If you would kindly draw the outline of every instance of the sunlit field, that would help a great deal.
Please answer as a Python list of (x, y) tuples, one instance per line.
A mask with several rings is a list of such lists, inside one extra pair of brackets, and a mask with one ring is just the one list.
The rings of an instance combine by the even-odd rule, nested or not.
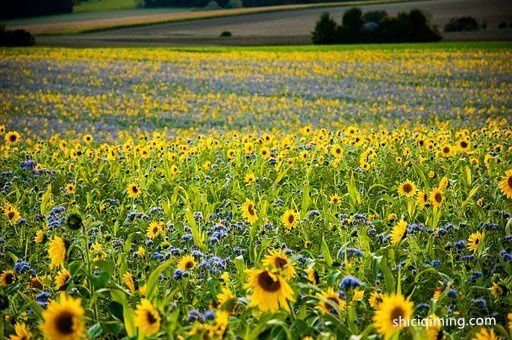
[[(416, 45), (363, 48), (166, 49), (0, 49), (0, 170), (0, 337), (66, 339), (91, 338), (302, 339), (390, 338), (425, 339), (511, 339), (512, 320), (512, 114), (512, 50), (509, 44), (446, 44), (439, 47)], [(397, 320), (428, 319), (434, 326), (395, 324)], [(465, 327), (435, 323), (452, 318), (465, 320)], [(484, 326), (467, 324), (477, 317), (496, 321)]]

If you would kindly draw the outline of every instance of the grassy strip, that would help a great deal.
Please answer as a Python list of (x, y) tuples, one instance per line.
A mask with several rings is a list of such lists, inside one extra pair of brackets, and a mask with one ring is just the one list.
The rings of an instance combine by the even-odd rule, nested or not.
[[(97, 24), (90, 26), (82, 26), (70, 28), (52, 30), (51, 28), (44, 32), (40, 32), (37, 34), (46, 34), (50, 35), (65, 34), (76, 34), (88, 32), (99, 32), (112, 29), (132, 27), (138, 27), (162, 23), (188, 21), (202, 19), (218, 18), (241, 15), (255, 14), (284, 11), (320, 8), (339, 7), (358, 6), (376, 4), (381, 4), (405, 2), (420, 1), (418, 0), (370, 0), (368, 1), (352, 1), (332, 3), (324, 3), (293, 5), (271, 6), (251, 8), (231, 9), (226, 9), (210, 11), (202, 11), (178, 13), (171, 13), (168, 15), (154, 15), (159, 16), (153, 19), (146, 17), (127, 17), (126, 20), (109, 23), (105, 20)], [(30, 31), (30, 26), (26, 28)]]
[(88, 1), (79, 3), (79, 5), (75, 5), (73, 9), (73, 13), (82, 13), (100, 11), (105, 11), (125, 9), (132, 9), (136, 8), (136, 4), (134, 0), (100, 0), (98, 1)]

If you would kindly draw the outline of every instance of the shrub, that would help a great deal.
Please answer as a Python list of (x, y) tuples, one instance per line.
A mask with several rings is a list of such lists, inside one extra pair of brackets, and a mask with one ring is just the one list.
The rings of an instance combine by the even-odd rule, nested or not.
[(474, 31), (479, 29), (479, 26), (477, 21), (473, 17), (467, 16), (465, 17), (455, 18), (451, 18), (444, 28), (445, 32), (451, 32), (470, 31)]
[(35, 40), (32, 34), (25, 30), (19, 29), (11, 31), (12, 30), (7, 30), (6, 31), (4, 27), (0, 27), (0, 46), (10, 46), (8, 47), (17, 46), (31, 46), (35, 44)]
[(229, 1), (226, 6), (228, 8), (242, 8), (243, 6), (243, 4), (241, 0), (229, 0)]
[(379, 23), (388, 15), (386, 11), (381, 10), (377, 10), (375, 11), (371, 11), (364, 13), (362, 18), (363, 18), (364, 23), (374, 22), (375, 23)]
[(505, 22), (503, 22), (498, 25), (498, 29), (503, 29), (507, 28), (507, 23)]
[(233, 34), (229, 31), (223, 31), (220, 35), (220, 37), (231, 37), (232, 35)]
[(324, 12), (316, 23), (315, 29), (312, 33), (312, 39), (314, 44), (332, 44), (336, 42), (337, 29), (337, 25), (335, 21), (330, 17), (329, 13)]

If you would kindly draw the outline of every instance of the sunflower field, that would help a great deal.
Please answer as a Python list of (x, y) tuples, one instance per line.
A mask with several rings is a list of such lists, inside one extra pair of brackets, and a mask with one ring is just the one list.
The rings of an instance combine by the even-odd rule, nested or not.
[[(144, 339), (365, 339), (512, 339), (512, 44), (455, 45), (406, 45), (376, 48), (318, 48), (88, 49), (33, 48), (0, 50), (0, 334), (0, 338), (21, 339)], [(494, 319), (491, 325), (403, 324), (397, 320)]]

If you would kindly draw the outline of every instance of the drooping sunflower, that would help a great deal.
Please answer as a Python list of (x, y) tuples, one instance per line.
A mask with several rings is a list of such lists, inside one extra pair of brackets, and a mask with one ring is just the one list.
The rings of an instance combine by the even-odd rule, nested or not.
[(4, 270), (0, 276), (0, 287), (5, 287), (15, 282), (16, 281), (16, 277), (13, 271), (11, 270)]
[(12, 145), (16, 144), (20, 139), (20, 135), (18, 132), (14, 131), (9, 131), (5, 136), (5, 140), (7, 144)]
[(489, 332), (485, 327), (483, 327), (474, 335), (473, 339), (476, 340), (496, 340), (500, 339), (495, 333), (493, 329), (492, 328)]
[(265, 256), (263, 263), (265, 266), (272, 267), (276, 269), (281, 273), (282, 273), (284, 278), (288, 280), (295, 276), (295, 269), (292, 263), (290, 258), (281, 250), (277, 251), (273, 250), (269, 254)]
[(134, 293), (135, 291), (135, 285), (133, 277), (131, 273), (127, 272), (125, 272), (122, 279), (123, 283), (128, 287), (131, 293)]
[(382, 303), (380, 303), (373, 317), (373, 319), (376, 328), (379, 333), (384, 335), (385, 338), (389, 338), (398, 331), (407, 326), (407, 320), (409, 320), (412, 315), (413, 309), (413, 302), (406, 300), (404, 296), (400, 294), (392, 294), (390, 295), (384, 295), (382, 299)]
[(506, 196), (507, 198), (512, 199), (512, 169), (511, 169), (507, 171), (506, 170), (505, 175), (500, 183), (499, 187), (502, 194)]
[(144, 335), (150, 335), (154, 334), (159, 331), (160, 327), (161, 318), (159, 313), (154, 307), (151, 302), (145, 299), (141, 299), (141, 303), (137, 307), (135, 314), (135, 324)]
[(407, 180), (399, 184), (398, 191), (398, 192), (400, 196), (410, 196), (408, 197), (414, 196), (416, 189), (416, 185), (412, 182), (409, 180)]
[(70, 273), (69, 272), (66, 268), (64, 268), (60, 270), (55, 278), (54, 282), (55, 284), (55, 288), (58, 290), (65, 286), (67, 282), (71, 277)]
[(420, 205), (420, 206), (424, 206), (428, 204), (429, 203), (429, 199), (428, 194), (422, 191), (419, 191), (417, 195), (416, 203)]
[(194, 268), (197, 264), (194, 258), (195, 257), (193, 257), (189, 255), (184, 255), (180, 260), (177, 265), (178, 269), (185, 271)]
[(17, 323), (14, 325), (15, 333), (15, 334), (10, 335), (10, 340), (30, 340), (31, 338), (31, 334), (24, 323)]
[(247, 271), (249, 279), (244, 287), (247, 288), (252, 289), (252, 294), (247, 297), (251, 300), (249, 306), (257, 306), (262, 311), (269, 311), (274, 312), (281, 308), (289, 311), (288, 301), (296, 301), (293, 297), (293, 291), (284, 278), (278, 274), (266, 269), (252, 269)]
[(137, 198), (140, 194), (140, 189), (135, 183), (131, 183), (129, 184), (128, 184), (126, 189), (129, 196), (133, 198)]
[(58, 301), (56, 300), (51, 301), (46, 310), (43, 311), (44, 322), (40, 327), (45, 336), (50, 339), (74, 340), (84, 338), (83, 333), (84, 325), (82, 319), (84, 314), (84, 310), (81, 305), (81, 299), (74, 299), (63, 294)]
[(437, 208), (441, 206), (444, 200), (444, 196), (442, 191), (437, 188), (434, 188), (430, 193), (430, 201), (435, 208)]
[(474, 252), (477, 250), (484, 237), (484, 232), (476, 232), (474, 233), (473, 233), (469, 236), (467, 245), (468, 249)]
[(337, 310), (334, 306), (341, 310), (345, 308), (346, 304), (344, 300), (340, 298), (338, 292), (335, 292), (330, 286), (326, 292), (317, 293), (317, 296), (320, 300), (318, 306), (314, 308), (325, 313), (337, 314)]
[(248, 222), (252, 224), (256, 222), (258, 219), (257, 211), (256, 211), (253, 200), (247, 199), (246, 198), (246, 202), (242, 205), (242, 209), (243, 213), (242, 216), (246, 218)]
[(66, 247), (64, 241), (61, 237), (57, 236), (55, 237), (54, 237), (50, 243), (49, 248), (49, 256), (51, 261), (50, 268), (51, 268), (59, 266), (63, 266), (66, 255)]
[(297, 215), (293, 210), (287, 210), (283, 215), (282, 217), (282, 221), (284, 225), (287, 229), (291, 229), (297, 225), (298, 216)]
[(44, 229), (41, 229), (36, 232), (36, 236), (34, 238), (34, 242), (39, 244), (40, 243), (45, 242), (46, 237)]
[(391, 241), (394, 245), (400, 242), (405, 234), (407, 229), (407, 224), (404, 220), (400, 220), (393, 228), (391, 235)]

